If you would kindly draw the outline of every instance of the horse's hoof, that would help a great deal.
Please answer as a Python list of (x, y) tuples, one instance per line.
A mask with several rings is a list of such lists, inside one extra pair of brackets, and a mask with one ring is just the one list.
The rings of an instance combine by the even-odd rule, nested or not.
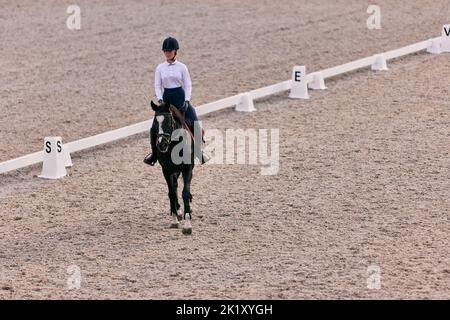
[(177, 229), (179, 227), (179, 223), (172, 223), (170, 226), (171, 229)]
[(191, 235), (192, 233), (192, 228), (183, 228), (182, 231), (183, 234), (186, 235)]
[(183, 215), (182, 214), (178, 214), (177, 216), (177, 220), (180, 221), (184, 220), (183, 219)]

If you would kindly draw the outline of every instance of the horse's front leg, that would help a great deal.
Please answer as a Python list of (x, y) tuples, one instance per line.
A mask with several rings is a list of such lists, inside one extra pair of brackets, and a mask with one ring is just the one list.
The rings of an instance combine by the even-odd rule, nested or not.
[(176, 174), (163, 171), (166, 182), (168, 186), (168, 195), (170, 202), (170, 212), (172, 220), (172, 222), (170, 226), (172, 228), (178, 228), (179, 223), (177, 217), (177, 205), (178, 199), (177, 201), (176, 181), (177, 177)]
[(192, 173), (193, 171), (191, 166), (189, 169), (183, 170), (182, 174), (184, 183), (182, 194), (184, 205), (184, 217), (183, 234), (192, 234), (191, 215), (192, 211), (190, 207), (190, 204), (192, 200), (192, 196), (190, 192), (190, 186), (192, 178)]
[(174, 183), (175, 193), (175, 197), (177, 216), (178, 221), (180, 221), (183, 219), (183, 215), (180, 213), (179, 209), (181, 208), (180, 204), (178, 200), (178, 179), (181, 173), (182, 172), (179, 172), (174, 175)]

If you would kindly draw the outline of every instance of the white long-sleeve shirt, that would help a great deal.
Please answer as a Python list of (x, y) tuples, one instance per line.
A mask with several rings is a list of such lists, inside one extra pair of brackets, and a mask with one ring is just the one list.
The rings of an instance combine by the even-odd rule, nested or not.
[(170, 88), (183, 87), (185, 94), (185, 100), (190, 100), (192, 88), (192, 84), (189, 72), (187, 66), (179, 61), (175, 60), (172, 64), (166, 61), (158, 65), (155, 71), (155, 90), (156, 96), (158, 100), (163, 99), (163, 88)]

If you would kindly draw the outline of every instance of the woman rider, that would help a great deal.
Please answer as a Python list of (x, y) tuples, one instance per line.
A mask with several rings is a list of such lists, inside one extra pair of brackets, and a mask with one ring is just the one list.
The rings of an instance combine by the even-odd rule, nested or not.
[[(192, 125), (191, 130), (195, 124), (199, 122), (195, 110), (190, 103), (192, 85), (190, 75), (186, 65), (177, 60), (176, 57), (179, 46), (178, 41), (172, 37), (168, 37), (163, 42), (162, 47), (166, 60), (162, 63), (158, 65), (155, 71), (155, 90), (156, 96), (160, 104), (163, 102), (171, 104), (181, 111), (185, 113), (185, 119)], [(156, 163), (157, 159), (156, 147), (157, 133), (157, 121), (153, 121), (150, 137), (152, 153), (145, 157), (144, 162), (152, 166)], [(201, 163), (203, 164), (209, 159), (203, 154)]]

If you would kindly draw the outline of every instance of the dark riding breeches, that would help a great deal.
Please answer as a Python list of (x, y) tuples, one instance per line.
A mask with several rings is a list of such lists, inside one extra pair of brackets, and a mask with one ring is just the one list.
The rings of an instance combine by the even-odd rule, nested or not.
[[(182, 111), (185, 101), (185, 95), (184, 91), (182, 87), (164, 89), (163, 96), (163, 101), (170, 104), (174, 105), (178, 110)], [(187, 123), (192, 131), (194, 123), (198, 122), (198, 118), (195, 110), (189, 103), (189, 105), (184, 115)], [(154, 120), (152, 126), (151, 131), (156, 137), (157, 131), (157, 121)]]

